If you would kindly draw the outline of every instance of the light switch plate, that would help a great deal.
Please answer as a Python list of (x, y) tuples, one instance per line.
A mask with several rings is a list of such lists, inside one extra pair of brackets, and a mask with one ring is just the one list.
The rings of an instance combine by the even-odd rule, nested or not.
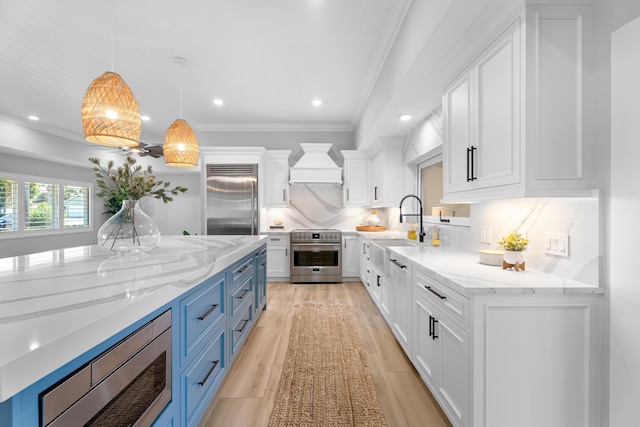
[(491, 244), (492, 235), (492, 231), (491, 227), (482, 227), (481, 230), (480, 243), (483, 244)]
[(569, 235), (565, 233), (558, 233), (544, 232), (544, 242), (545, 254), (564, 257), (569, 257)]

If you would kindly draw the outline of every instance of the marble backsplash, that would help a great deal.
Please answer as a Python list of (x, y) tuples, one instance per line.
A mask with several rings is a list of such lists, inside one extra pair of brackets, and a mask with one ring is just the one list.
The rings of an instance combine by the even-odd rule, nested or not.
[[(343, 203), (343, 194), (342, 187), (329, 184), (295, 184), (290, 186), (290, 202), (288, 208), (266, 208), (265, 229), (274, 224), (275, 219), (281, 219), (285, 229), (306, 228), (336, 228), (344, 231), (355, 230), (355, 226), (364, 224), (372, 209), (368, 208), (344, 208)], [(381, 225), (387, 224), (389, 219), (388, 209), (377, 209)]]
[[(525, 252), (526, 263), (528, 268), (594, 285), (599, 283), (600, 246), (599, 241), (599, 198), (532, 198), (502, 200), (472, 205), (470, 236), (471, 240), (470, 248), (474, 251), (481, 249), (501, 249), (497, 242), (504, 236), (515, 230), (525, 233), (530, 242)], [(569, 257), (564, 257), (545, 254), (545, 232), (556, 233), (565, 233), (569, 235)], [(482, 227), (491, 227), (491, 244), (480, 244)]]
[[(527, 268), (590, 284), (599, 284), (599, 198), (533, 198), (515, 199), (486, 202), (472, 205), (470, 227), (444, 225), (438, 225), (442, 245), (473, 253), (481, 249), (502, 249), (498, 244), (499, 239), (514, 230), (526, 232), (530, 242), (525, 253)], [(286, 208), (268, 208), (262, 213), (263, 229), (267, 229), (277, 219), (281, 219), (285, 229), (306, 228), (335, 228), (345, 231), (355, 231), (356, 226), (365, 224), (372, 208), (343, 208), (342, 188), (334, 185), (298, 184), (290, 186), (290, 205)], [(562, 257), (545, 254), (544, 232), (565, 233), (569, 235), (569, 257)], [(386, 225), (388, 230), (408, 231), (409, 227), (406, 223), (399, 224), (399, 208), (376, 208), (381, 225)], [(480, 244), (481, 231), (485, 226), (491, 229), (491, 244)], [(428, 243), (434, 224), (424, 224)]]

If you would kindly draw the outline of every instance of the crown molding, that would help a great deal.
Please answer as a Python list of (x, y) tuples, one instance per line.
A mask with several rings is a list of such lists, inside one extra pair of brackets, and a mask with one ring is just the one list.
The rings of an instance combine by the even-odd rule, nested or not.
[(308, 124), (220, 124), (197, 123), (193, 125), (200, 131), (205, 132), (220, 132), (224, 131), (231, 132), (305, 132), (338, 131), (353, 131), (355, 128), (355, 123), (330, 123)]

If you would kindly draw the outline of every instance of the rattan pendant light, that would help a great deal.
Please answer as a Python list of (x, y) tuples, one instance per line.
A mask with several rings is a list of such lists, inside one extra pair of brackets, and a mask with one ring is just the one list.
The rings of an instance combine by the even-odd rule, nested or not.
[[(81, 110), (83, 128), (86, 140), (91, 143), (108, 146), (138, 146), (141, 130), (141, 122), (138, 103), (132, 91), (119, 74), (107, 71), (92, 82), (86, 91)], [(113, 71), (113, 22), (112, 25), (111, 50), (111, 68)], [(112, 3), (112, 21), (113, 19), (113, 1)]]
[(197, 137), (192, 129), (186, 121), (182, 119), (182, 68), (188, 61), (184, 58), (175, 56), (174, 60), (180, 67), (180, 119), (175, 120), (166, 131), (163, 148), (163, 154), (168, 166), (188, 168), (198, 166), (199, 148)]

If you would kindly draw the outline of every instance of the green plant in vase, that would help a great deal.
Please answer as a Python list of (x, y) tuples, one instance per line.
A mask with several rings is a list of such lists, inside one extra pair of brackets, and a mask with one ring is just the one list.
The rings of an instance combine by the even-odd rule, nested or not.
[(180, 186), (171, 187), (169, 182), (156, 179), (151, 166), (144, 168), (131, 156), (127, 156), (122, 166), (114, 167), (114, 161), (109, 161), (105, 167), (101, 165), (100, 159), (93, 157), (88, 160), (93, 164), (91, 168), (99, 190), (96, 195), (103, 198), (105, 205), (108, 209), (105, 213), (114, 214), (103, 224), (98, 233), (98, 243), (102, 248), (116, 253), (127, 252), (144, 252), (153, 248), (158, 244), (160, 237), (159, 231), (152, 219), (139, 208), (139, 200), (146, 196), (159, 199), (166, 203), (173, 200), (173, 196), (186, 192), (187, 188)]

